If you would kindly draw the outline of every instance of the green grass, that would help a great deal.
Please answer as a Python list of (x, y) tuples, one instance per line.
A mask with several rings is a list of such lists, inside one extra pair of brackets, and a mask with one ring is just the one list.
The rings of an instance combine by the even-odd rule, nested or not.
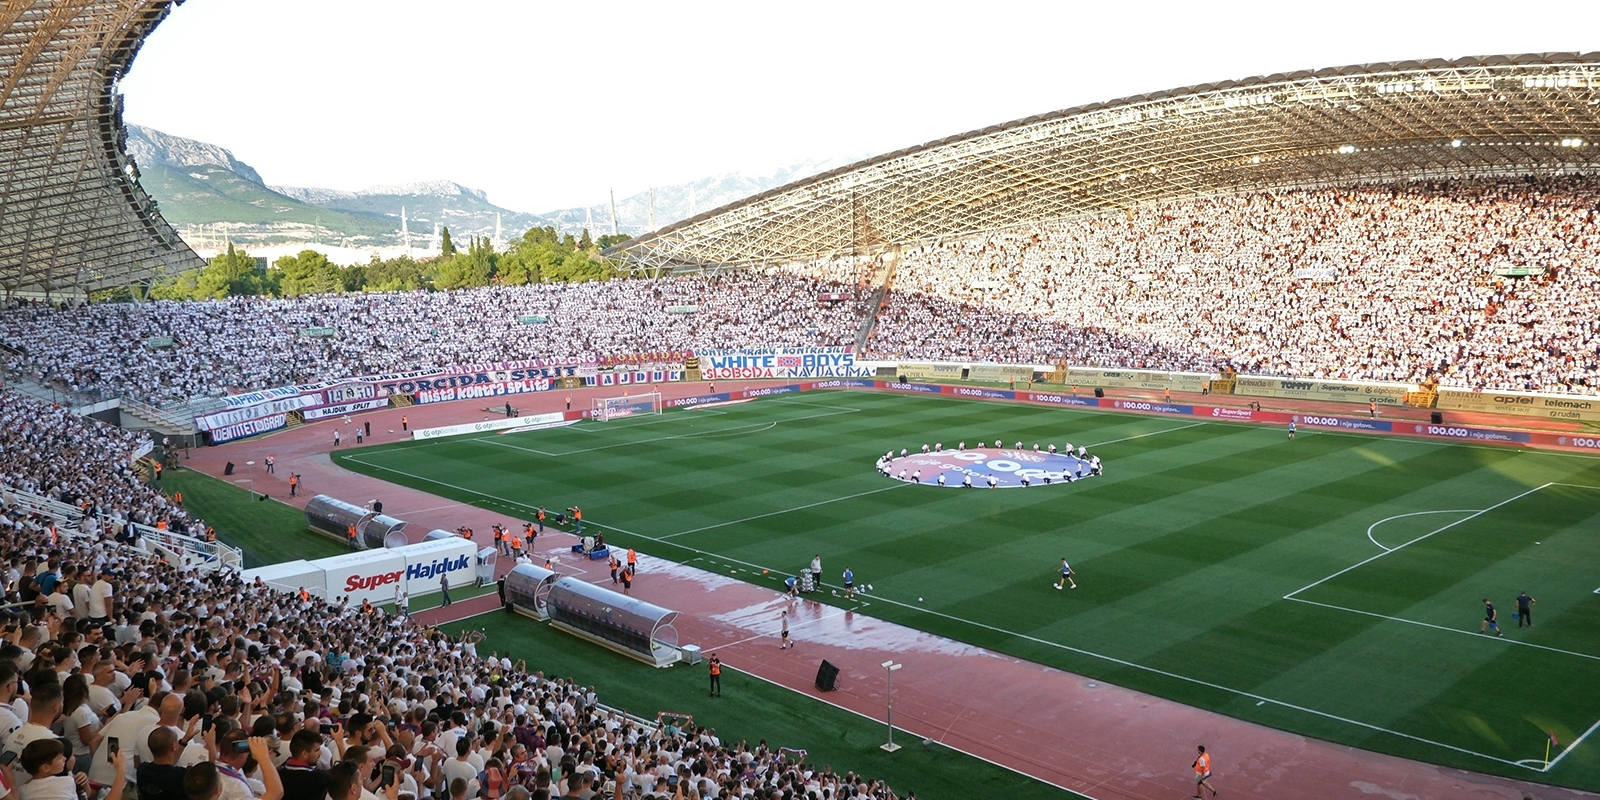
[(186, 509), (216, 528), (219, 540), (244, 551), (246, 568), (300, 559), (316, 559), (345, 553), (349, 550), (337, 542), (309, 531), (301, 510), (273, 500), (256, 501), (254, 495), (244, 487), (191, 470), (166, 470), (162, 480), (162, 489), (167, 492), (182, 491)]
[[(907, 746), (892, 755), (879, 749), (887, 734), (884, 725), (734, 670), (724, 670), (722, 698), (708, 698), (705, 666), (678, 665), (664, 670), (653, 668), (530, 619), (497, 611), (441, 627), (449, 633), (483, 630), (487, 639), (478, 646), (481, 655), (494, 650), (515, 660), (526, 659), (531, 670), (593, 686), (601, 702), (651, 720), (660, 711), (691, 714), (697, 724), (713, 727), (725, 743), (766, 739), (771, 746), (805, 749), (808, 763), (832, 766), (838, 773), (850, 770), (886, 781), (902, 795), (913, 789), (923, 798), (975, 796), (1020, 800), (1076, 798), (1080, 796), (937, 745), (928, 753), (907, 733), (895, 737)], [(959, 794), (951, 794), (951, 787), (965, 787)]]
[[(1568, 744), (1600, 721), (1600, 693), (1588, 690), (1600, 669), (1599, 491), (1544, 483), (1600, 486), (1600, 460), (1558, 454), (1307, 431), (1291, 442), (1276, 428), (898, 395), (838, 392), (776, 398), (709, 411), (686, 411), (507, 436), (493, 435), (384, 446), (334, 456), (344, 467), (521, 517), (532, 505), (584, 507), (587, 521), (606, 527), (608, 540), (679, 561), (792, 574), (821, 551), (832, 581), (846, 564), (875, 589), (870, 614), (941, 635), (1299, 734), (1451, 766), (1593, 790), (1600, 789), (1600, 747), (1588, 740), (1545, 773), (1515, 763), (1543, 757), (1546, 729)], [(1107, 475), (1074, 485), (996, 492), (903, 486), (875, 474), (872, 461), (887, 449), (995, 438), (1086, 443), (1106, 461)], [(1511, 599), (1523, 588), (1540, 599), (1537, 630), (1519, 632), (1510, 621)], [(1510, 626), (1505, 640), (1476, 635), (1484, 597), (1495, 598)], [(1082, 588), (1068, 593), (1050, 589), (1060, 557), (1071, 558)], [(1351, 566), (1436, 530), (1433, 534), (1358, 567)]]

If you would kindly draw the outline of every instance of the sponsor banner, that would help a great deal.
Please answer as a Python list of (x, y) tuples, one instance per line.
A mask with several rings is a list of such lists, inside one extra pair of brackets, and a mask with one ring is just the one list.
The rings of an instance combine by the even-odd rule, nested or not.
[(1200, 392), (1214, 376), (1203, 373), (1189, 373), (1126, 369), (1083, 367), (1068, 367), (1065, 376), (1065, 383), (1069, 385), (1108, 388), (1133, 388)]
[(413, 440), (433, 439), (475, 433), (487, 432), (526, 426), (559, 422), (567, 418), (562, 411), (543, 414), (523, 416), (423, 429), (412, 431)]
[(544, 391), (551, 389), (551, 381), (547, 379), (520, 380), (465, 385), (458, 387), (440, 388), (418, 391), (414, 395), (416, 404), (427, 404), (457, 400), (486, 398)]
[(580, 420), (574, 419), (565, 419), (560, 421), (517, 427), (499, 431), (497, 435), (513, 434), (573, 425)]
[(252, 420), (211, 430), (210, 434), (212, 443), (216, 444), (286, 427), (287, 423), (287, 414), (277, 414), (271, 416)]
[(1401, 422), (1397, 430), (1416, 435), (1473, 441), (1507, 443), (1532, 443), (1532, 436), (1529, 432), (1497, 430), (1463, 426), (1420, 424), (1407, 425)]
[(1111, 406), (1115, 408), (1126, 410), (1179, 415), (1193, 415), (1196, 407), (1188, 405), (1179, 405), (1157, 402), (1121, 400), (1113, 400)]
[(1390, 432), (1394, 430), (1393, 422), (1366, 418), (1353, 418), (1319, 415), (1291, 415), (1292, 421), (1299, 425), (1328, 428), (1374, 432)]
[(1381, 405), (1403, 406), (1407, 395), (1413, 388), (1404, 384), (1295, 379), (1253, 376), (1237, 376), (1235, 380), (1233, 393), (1237, 395), (1359, 403), (1374, 401)]
[(802, 392), (803, 388), (802, 384), (789, 384), (787, 385), (775, 386), (744, 390), (735, 394), (740, 398), (756, 398)]
[(902, 481), (937, 487), (940, 474), (945, 478), (944, 488), (989, 488), (990, 477), (995, 479), (994, 488), (1021, 488), (1025, 476), (1031, 486), (1064, 484), (1089, 475), (1089, 461), (1068, 454), (1009, 449), (978, 448), (913, 454), (890, 460), (888, 467), (890, 477)]
[(850, 347), (770, 347), (709, 350), (697, 351), (695, 355), (700, 360), (702, 377), (709, 380), (728, 379), (772, 379), (818, 377), (869, 377), (873, 374), (869, 368), (858, 366)]
[(802, 385), (802, 391), (808, 391), (820, 389), (849, 388), (874, 388), (878, 383), (870, 379), (846, 379), (810, 382)]
[(877, 387), (895, 391), (937, 394), (943, 393), (945, 387), (937, 384), (906, 383), (883, 381), (876, 381)]
[(896, 369), (896, 374), (904, 376), (912, 380), (961, 380), (963, 368), (960, 364), (952, 363), (899, 363)]
[(671, 408), (690, 407), (710, 403), (721, 403), (731, 400), (731, 393), (721, 393), (671, 399), (666, 401), (666, 407)]
[(1016, 399), (1016, 393), (1012, 391), (978, 387), (960, 386), (945, 386), (946, 393), (963, 397), (973, 397), (989, 399)]
[(302, 411), (303, 420), (309, 421), (387, 407), (389, 402), (388, 398), (382, 398), (320, 407)]
[(1566, 448), (1572, 448), (1594, 452), (1600, 452), (1600, 438), (1590, 436), (1586, 437), (1536, 433), (1533, 437), (1533, 444), (1545, 446), (1554, 446)]
[(1032, 402), (1085, 407), (1100, 407), (1099, 399), (1092, 397), (1080, 397), (1073, 395), (1068, 395), (1051, 393), (1026, 392), (1018, 394), (1018, 398)]
[[(1215, 419), (1221, 419), (1245, 421), (1252, 421), (1266, 418), (1249, 408), (1244, 409), (1221, 407), (1211, 407), (1208, 414)], [(1204, 416), (1207, 412), (1201, 407), (1197, 407), (1197, 415)]]
[(1600, 421), (1600, 398), (1568, 395), (1557, 395), (1513, 392), (1475, 391), (1460, 389), (1440, 388), (1436, 405), (1438, 409), (1504, 414), (1568, 420)]
[[(441, 577), (448, 577), (450, 587), (454, 588), (474, 582), (476, 577), (476, 559), (481, 543), (456, 537), (406, 545), (388, 551), (401, 555), (405, 562), (403, 578), (407, 593), (413, 597), (440, 591)], [(393, 601), (394, 589), (392, 582), (388, 587), (388, 599)], [(330, 582), (329, 595), (334, 596), (334, 587)]]
[(1002, 383), (1012, 381), (1024, 382), (1032, 379), (1035, 373), (1034, 367), (1030, 365), (1005, 365), (981, 364), (972, 366), (968, 372), (968, 380)]

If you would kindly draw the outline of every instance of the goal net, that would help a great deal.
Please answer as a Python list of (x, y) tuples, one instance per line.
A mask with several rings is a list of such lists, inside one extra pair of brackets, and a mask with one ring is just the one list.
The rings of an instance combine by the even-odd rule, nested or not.
[(594, 398), (591, 418), (603, 421), (608, 421), (615, 418), (649, 414), (660, 415), (663, 409), (662, 397), (659, 392), (651, 392), (642, 394), (613, 397)]

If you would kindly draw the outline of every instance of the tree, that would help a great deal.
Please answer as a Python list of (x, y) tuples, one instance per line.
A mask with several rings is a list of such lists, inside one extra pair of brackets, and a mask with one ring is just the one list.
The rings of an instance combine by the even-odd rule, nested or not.
[(589, 232), (585, 227), (578, 242), (578, 248), (585, 251), (591, 251), (595, 248)]
[(633, 238), (626, 234), (607, 234), (599, 237), (597, 243), (600, 250), (604, 250), (627, 241)]
[(487, 237), (479, 239), (475, 237), (470, 240), (468, 252), (464, 253), (457, 252), (455, 256), (442, 264), (435, 279), (435, 285), (442, 289), (469, 288), (485, 286), (491, 282), (498, 257), (494, 252), (492, 243)]
[(256, 260), (243, 251), (237, 251), (230, 241), (227, 251), (212, 258), (206, 267), (202, 268), (196, 282), (195, 290), (197, 297), (221, 299), (231, 296), (251, 296), (264, 294), (265, 284), (257, 270)]
[(333, 264), (320, 252), (307, 249), (294, 256), (283, 256), (274, 263), (272, 276), (276, 281), (281, 296), (288, 297), (339, 292), (344, 290), (344, 279), (343, 270)]
[(453, 243), (448, 227), (441, 228), (441, 258), (449, 258), (455, 255), (457, 251)]

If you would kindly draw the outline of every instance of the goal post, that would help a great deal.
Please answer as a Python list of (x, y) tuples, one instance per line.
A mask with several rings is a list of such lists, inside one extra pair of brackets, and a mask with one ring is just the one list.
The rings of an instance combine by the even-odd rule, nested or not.
[(615, 418), (650, 414), (659, 416), (663, 411), (662, 395), (658, 392), (641, 393), (643, 394), (593, 398), (591, 417), (601, 421), (608, 421)]

